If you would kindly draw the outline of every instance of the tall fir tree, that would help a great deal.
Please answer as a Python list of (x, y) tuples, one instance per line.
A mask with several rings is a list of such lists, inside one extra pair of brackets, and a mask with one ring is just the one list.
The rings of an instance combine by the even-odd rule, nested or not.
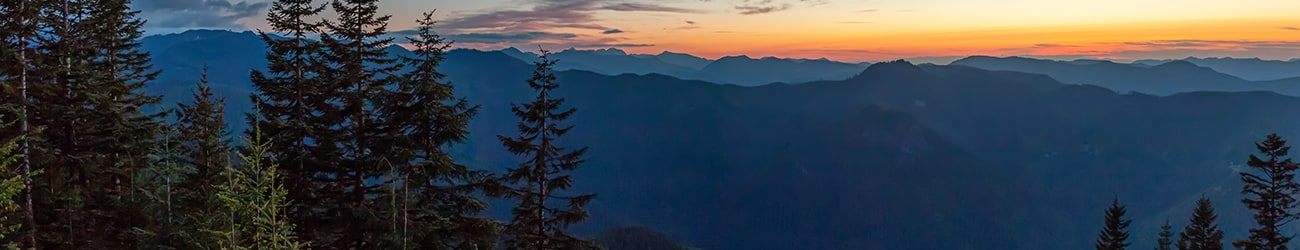
[[(30, 103), (28, 89), (35, 83), (28, 79), (32, 72), (33, 59), (38, 56), (34, 52), (36, 36), (40, 28), (38, 21), (42, 7), (50, 2), (45, 0), (0, 0), (0, 53), (0, 84), (0, 101), (0, 114), (10, 114), (17, 119), (17, 126), (10, 126), (0, 131), (0, 135), (19, 137), (16, 152), (22, 156), (17, 159), (17, 172), (25, 176), (30, 176), (33, 171), (30, 160), (27, 156), (29, 152), (29, 139), (33, 137), (32, 128), (27, 120)], [(27, 228), (22, 229), (23, 247), (35, 248), (35, 238), (30, 226), (35, 224), (32, 197), (32, 184), (29, 177), (24, 180), (20, 203), (23, 221)]]
[(321, 87), (316, 94), (328, 96), (333, 100), (317, 107), (323, 112), (312, 121), (318, 128), (314, 143), (320, 146), (307, 157), (320, 164), (307, 165), (305, 169), (310, 174), (325, 178), (314, 178), (304, 190), (294, 190), (318, 194), (310, 199), (301, 200), (302, 205), (314, 208), (311, 213), (301, 215), (310, 219), (301, 221), (303, 235), (319, 247), (342, 249), (371, 249), (384, 240), (387, 234), (377, 233), (390, 229), (391, 224), (383, 219), (391, 209), (377, 197), (386, 195), (393, 178), (385, 178), (392, 172), (386, 164), (392, 162), (405, 163), (397, 159), (386, 159), (394, 149), (378, 138), (386, 128), (386, 119), (379, 116), (377, 109), (381, 108), (382, 96), (397, 78), (393, 74), (401, 67), (384, 51), (392, 42), (392, 38), (385, 38), (388, 16), (378, 14), (377, 0), (335, 0), (330, 2), (331, 10), (338, 15), (337, 21), (322, 21), (321, 43), (325, 48), (320, 58), (327, 69), (318, 75)]
[[(129, 9), (130, 0), (94, 0), (87, 14), (88, 22), (85, 31), (92, 49), (90, 53), (93, 59), (86, 62), (90, 75), (88, 85), (99, 93), (90, 97), (90, 122), (102, 129), (91, 144), (94, 152), (102, 156), (96, 161), (90, 161), (100, 169), (91, 171), (86, 199), (96, 206), (91, 212), (94, 224), (102, 224), (96, 228), (99, 240), (90, 244), (117, 247), (141, 246), (136, 232), (142, 222), (151, 218), (145, 208), (154, 201), (140, 193), (141, 188), (148, 187), (149, 183), (138, 182), (136, 177), (150, 169), (156, 159), (172, 157), (168, 155), (154, 155), (165, 151), (151, 149), (167, 148), (159, 144), (158, 135), (170, 133), (160, 120), (166, 113), (145, 113), (145, 107), (159, 104), (162, 97), (144, 94), (145, 83), (154, 79), (159, 72), (151, 69), (150, 54), (139, 49), (145, 21), (137, 17), (139, 11)], [(162, 163), (174, 168), (176, 164)]]
[[(177, 122), (177, 127), (179, 134), (179, 150), (185, 163), (194, 169), (193, 174), (186, 177), (185, 189), (189, 192), (200, 193), (211, 193), (212, 184), (230, 162), (230, 146), (226, 138), (231, 134), (226, 128), (225, 111), (225, 98), (215, 96), (208, 80), (205, 67), (199, 81), (195, 87), (190, 104), (178, 103), (179, 111)], [(188, 206), (202, 206), (198, 202)]]
[(220, 216), (221, 210), (217, 196), (217, 186), (225, 179), (223, 174), (232, 163), (230, 157), (231, 149), (226, 138), (231, 134), (226, 128), (224, 116), (225, 109), (224, 98), (216, 97), (208, 81), (206, 67), (192, 95), (191, 104), (178, 103), (179, 115), (177, 121), (179, 157), (187, 169), (177, 190), (182, 194), (176, 203), (186, 214), (182, 215), (183, 220), (190, 223), (190, 227), (181, 235), (188, 248), (196, 248), (208, 243), (215, 242), (222, 237), (215, 232), (227, 226), (226, 220)]
[(392, 148), (384, 156), (394, 172), (388, 178), (393, 180), (388, 198), (391, 208), (387, 219), (392, 222), (388, 231), (392, 232), (384, 248), (395, 249), (455, 249), (492, 248), (496, 241), (497, 221), (476, 216), (488, 205), (475, 196), (476, 192), (495, 187), (488, 171), (474, 170), (456, 163), (443, 147), (467, 140), (469, 120), (477, 113), (478, 106), (470, 106), (466, 100), (455, 98), (453, 87), (437, 69), (444, 59), (444, 54), (451, 43), (433, 31), (432, 12), (427, 12), (418, 22), (416, 36), (408, 39), (414, 56), (403, 58), (412, 70), (403, 75), (393, 91), (383, 95), (383, 102), (379, 111), (384, 119), (384, 135), (378, 137), (378, 143)]
[[(325, 223), (316, 221), (316, 196), (325, 194), (315, 192), (311, 183), (317, 178), (314, 172), (315, 166), (329, 163), (308, 157), (323, 146), (319, 135), (330, 128), (317, 125), (314, 121), (326, 111), (321, 109), (332, 97), (323, 94), (327, 88), (320, 83), (318, 73), (324, 71), (321, 56), (323, 48), (320, 42), (309, 38), (320, 31), (318, 22), (308, 20), (314, 18), (326, 7), (314, 5), (312, 0), (278, 0), (273, 3), (267, 15), (267, 21), (272, 28), (272, 32), (258, 32), (268, 48), (266, 58), (269, 63), (266, 72), (256, 70), (250, 71), (250, 79), (258, 92), (250, 97), (258, 110), (248, 116), (249, 125), (258, 124), (260, 136), (264, 136), (271, 146), (268, 151), (284, 176), (284, 187), (289, 190), (288, 199), (298, 201), (287, 208), (288, 218), (303, 228), (333, 227)], [(306, 239), (314, 239), (313, 235), (299, 232), (300, 236)], [(254, 136), (254, 131), (250, 130), (244, 132), (249, 137)]]
[(540, 60), (536, 62), (533, 75), (526, 83), (539, 93), (533, 102), (512, 106), (512, 112), (521, 119), (518, 137), (497, 136), (503, 145), (512, 153), (525, 157), (524, 162), (507, 170), (502, 182), (510, 186), (504, 195), (517, 201), (512, 219), (506, 227), (504, 234), (507, 247), (518, 249), (565, 249), (590, 248), (595, 245), (566, 233), (567, 226), (586, 219), (589, 214), (582, 208), (594, 198), (596, 194), (567, 195), (559, 192), (570, 188), (572, 184), (571, 173), (583, 162), (582, 157), (587, 151), (587, 147), (574, 150), (568, 150), (555, 144), (556, 140), (570, 131), (574, 127), (559, 125), (577, 111), (573, 108), (559, 109), (565, 99), (552, 97), (551, 92), (559, 87), (552, 69), (556, 61), (548, 59), (549, 52), (542, 50)]
[(1240, 173), (1244, 184), (1241, 193), (1247, 197), (1241, 200), (1248, 208), (1256, 212), (1254, 217), (1258, 227), (1249, 230), (1250, 234), (1249, 238), (1233, 242), (1232, 245), (1241, 249), (1254, 250), (1268, 250), (1285, 249), (1292, 236), (1282, 232), (1283, 225), (1293, 221), (1296, 217), (1293, 210), (1297, 207), (1297, 201), (1294, 197), (1300, 190), (1300, 185), (1294, 181), (1296, 171), (1300, 166), (1293, 162), (1287, 155), (1290, 148), (1282, 138), (1276, 134), (1270, 134), (1264, 141), (1256, 144), (1257, 149), (1265, 158), (1250, 155), (1247, 165), (1257, 172), (1244, 171)]
[(1173, 236), (1172, 227), (1167, 219), (1166, 222), (1160, 227), (1161, 231), (1157, 235), (1157, 245), (1156, 250), (1172, 250), (1174, 246), (1173, 243), (1174, 243), (1171, 237)]
[(1216, 226), (1215, 221), (1217, 218), (1209, 198), (1201, 197), (1197, 202), (1192, 214), (1189, 225), (1185, 227), (1183, 231), (1179, 233), (1179, 239), (1177, 244), (1178, 250), (1223, 250), (1223, 245), (1222, 240), (1224, 235), (1223, 231)]
[(36, 53), (41, 56), (33, 59), (33, 81), (42, 84), (28, 87), (31, 94), (28, 98), (30, 105), (28, 120), (33, 126), (45, 128), (39, 134), (41, 142), (31, 144), (30, 158), (34, 164), (45, 166), (46, 175), (36, 178), (34, 193), (34, 206), (40, 208), (35, 213), (36, 223), (33, 227), (38, 239), (37, 246), (69, 249), (83, 247), (83, 209), (85, 203), (81, 198), (82, 163), (92, 157), (87, 152), (79, 127), (87, 126), (77, 106), (86, 106), (85, 94), (90, 91), (80, 83), (85, 70), (76, 58), (85, 57), (85, 38), (76, 35), (80, 29), (72, 24), (80, 22), (84, 15), (85, 1), (77, 0), (52, 1), (41, 10), (40, 25), (42, 33), (37, 36)]
[(1126, 212), (1125, 206), (1120, 206), (1117, 197), (1112, 201), (1112, 206), (1107, 209), (1105, 213), (1105, 219), (1104, 228), (1100, 231), (1095, 247), (1098, 250), (1122, 250), (1127, 248), (1131, 244), (1128, 242), (1129, 234), (1126, 228), (1130, 225), (1131, 221), (1123, 218)]
[(35, 127), (40, 127), (39, 141), (30, 144), (32, 164), (44, 166), (46, 173), (33, 184), (41, 188), (34, 189), (36, 220), (40, 246), (61, 248), (130, 248), (135, 246), (136, 238), (132, 231), (142, 215), (133, 177), (148, 164), (150, 152), (162, 127), (158, 114), (146, 114), (143, 108), (158, 103), (159, 97), (142, 94), (144, 83), (153, 79), (157, 72), (150, 69), (148, 54), (140, 51), (138, 41), (143, 23), (130, 8), (127, 0), (55, 0), (41, 12), (41, 27), (36, 48), (41, 56), (33, 59), (35, 78), (41, 85), (30, 88), (28, 121)]

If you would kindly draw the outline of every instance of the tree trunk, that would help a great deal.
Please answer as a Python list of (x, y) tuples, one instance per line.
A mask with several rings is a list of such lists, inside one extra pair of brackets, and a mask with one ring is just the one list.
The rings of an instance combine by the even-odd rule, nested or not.
[[(21, 102), (19, 122), (19, 127), (20, 133), (23, 137), (20, 142), (20, 152), (22, 156), (19, 162), (19, 166), (21, 173), (24, 177), (23, 205), (24, 226), (28, 229), (24, 231), (23, 241), (27, 247), (33, 249), (38, 249), (35, 237), (35, 224), (32, 197), (32, 180), (29, 178), (32, 171), (29, 156), (29, 135), (28, 112), (29, 100), (27, 92), (27, 73), (29, 69), (26, 54), (29, 47), (27, 34), (25, 32), (27, 27), (23, 27), (19, 35), (19, 40), (20, 44), (19, 48), (20, 82), (19, 89)], [(22, 26), (27, 26), (30, 19), (21, 14), (19, 22)], [(26, 13), (27, 1), (25, 0), (20, 2), (19, 9), (21, 13)]]

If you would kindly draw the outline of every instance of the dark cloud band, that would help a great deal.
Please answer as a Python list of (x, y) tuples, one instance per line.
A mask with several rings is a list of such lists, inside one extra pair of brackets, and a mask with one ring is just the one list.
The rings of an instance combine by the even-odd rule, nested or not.
[(232, 2), (231, 0), (137, 0), (132, 2), (132, 8), (141, 11), (142, 18), (148, 20), (147, 27), (152, 28), (245, 28), (237, 22), (242, 19), (260, 16), (269, 6), (269, 2), (262, 0), (253, 0)]

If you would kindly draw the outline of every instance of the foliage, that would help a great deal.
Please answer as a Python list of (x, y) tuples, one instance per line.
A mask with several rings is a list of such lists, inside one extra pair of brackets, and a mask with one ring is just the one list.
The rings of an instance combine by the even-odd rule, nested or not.
[(178, 103), (179, 109), (176, 125), (179, 152), (178, 159), (186, 168), (182, 181), (177, 185), (178, 192), (183, 194), (176, 202), (178, 207), (186, 213), (181, 216), (190, 224), (182, 234), (185, 242), (189, 243), (188, 249), (209, 245), (214, 245), (221, 240), (220, 230), (228, 227), (228, 215), (223, 213), (217, 193), (217, 188), (227, 177), (223, 175), (232, 164), (230, 146), (225, 138), (229, 135), (224, 118), (225, 99), (214, 96), (205, 69), (195, 89), (191, 94), (192, 100), (190, 104)]
[[(589, 248), (593, 245), (567, 233), (565, 229), (570, 225), (585, 220), (589, 216), (583, 207), (595, 198), (595, 194), (568, 195), (562, 192), (573, 186), (571, 172), (584, 162), (581, 157), (588, 151), (587, 147), (571, 150), (556, 145), (556, 140), (570, 131), (572, 126), (559, 125), (577, 111), (573, 108), (561, 110), (564, 99), (551, 97), (551, 92), (559, 87), (552, 69), (555, 61), (549, 60), (547, 51), (543, 51), (540, 60), (536, 62), (532, 77), (527, 81), (529, 86), (539, 93), (533, 102), (513, 106), (512, 111), (520, 120), (519, 135), (515, 137), (498, 136), (498, 140), (512, 153), (525, 157), (524, 162), (507, 170), (501, 181), (509, 186), (503, 195), (515, 200), (517, 205), (513, 210), (513, 218), (505, 228), (506, 246), (521, 249), (564, 249)], [(557, 205), (556, 202), (568, 202), (564, 205)]]
[(1132, 220), (1124, 219), (1127, 210), (1124, 206), (1120, 206), (1117, 197), (1112, 201), (1112, 206), (1106, 210), (1104, 227), (1099, 233), (1096, 245), (1096, 250), (1122, 250), (1127, 248), (1131, 244), (1128, 242), (1129, 234), (1127, 229)]
[(137, 171), (133, 181), (136, 192), (142, 198), (135, 198), (141, 218), (132, 229), (139, 241), (137, 244), (142, 247), (154, 249), (184, 249), (196, 247), (192, 245), (187, 246), (183, 236), (193, 231), (185, 215), (190, 211), (176, 203), (188, 194), (178, 189), (178, 185), (187, 181), (183, 178), (189, 170), (180, 160), (180, 156), (175, 143), (176, 133), (172, 131), (166, 131), (163, 135), (163, 141), (152, 150), (150, 162), (141, 171)]
[[(0, 199), (0, 238), (4, 242), (3, 246), (9, 249), (17, 249), (18, 245), (16, 237), (23, 225), (22, 221), (12, 216), (22, 209), (17, 200), (18, 196), (26, 186), (26, 182), (30, 181), (31, 177), (40, 174), (39, 170), (26, 174), (14, 171), (11, 164), (19, 161), (24, 156), (16, 152), (21, 137), (13, 137), (0, 143), (0, 179)], [(0, 121), (0, 129), (7, 128), (6, 124)]]
[(1161, 230), (1158, 234), (1157, 245), (1156, 250), (1172, 250), (1174, 246), (1171, 238), (1173, 235), (1172, 231), (1170, 231), (1172, 227), (1167, 219), (1164, 224), (1160, 228)]
[(137, 247), (136, 227), (143, 221), (145, 200), (138, 192), (136, 177), (151, 164), (153, 151), (163, 130), (160, 113), (150, 113), (144, 108), (158, 103), (159, 97), (143, 93), (144, 85), (158, 74), (150, 65), (150, 55), (139, 49), (143, 23), (126, 0), (66, 0), (46, 2), (37, 21), (38, 31), (32, 44), (32, 71), (29, 88), (27, 121), (33, 127), (28, 155), (32, 165), (42, 166), (45, 174), (33, 180), (34, 233), (37, 238), (35, 246), (57, 248), (119, 249)]
[(227, 181), (218, 186), (218, 196), (223, 209), (229, 212), (230, 230), (222, 232), (225, 239), (216, 244), (224, 249), (299, 249), (307, 247), (307, 243), (299, 242), (294, 233), (295, 226), (285, 215), (285, 209), (289, 206), (288, 191), (283, 186), (278, 170), (279, 166), (272, 159), (268, 159), (271, 144), (260, 135), (260, 128), (255, 125), (251, 137), (245, 137), (244, 141), (247, 146), (247, 151), (238, 154), (243, 163), (242, 168), (230, 166), (225, 170)]
[(1276, 134), (1270, 134), (1264, 141), (1256, 144), (1256, 148), (1265, 158), (1250, 155), (1247, 165), (1257, 172), (1245, 171), (1241, 172), (1241, 179), (1244, 183), (1241, 193), (1247, 197), (1242, 200), (1250, 210), (1256, 210), (1255, 219), (1258, 226), (1249, 230), (1250, 234), (1249, 238), (1232, 242), (1233, 246), (1243, 249), (1252, 250), (1271, 250), (1286, 249), (1291, 237), (1281, 231), (1284, 225), (1294, 220), (1298, 216), (1293, 213), (1298, 204), (1295, 196), (1300, 190), (1300, 185), (1294, 181), (1296, 171), (1300, 166), (1293, 162), (1287, 155), (1290, 148), (1282, 138)]
[(387, 197), (392, 208), (388, 215), (393, 233), (385, 248), (418, 249), (439, 248), (444, 249), (493, 248), (497, 241), (498, 221), (476, 216), (488, 206), (475, 193), (498, 186), (487, 171), (458, 164), (444, 148), (452, 144), (465, 142), (469, 132), (469, 121), (478, 111), (478, 105), (470, 106), (465, 98), (456, 98), (452, 85), (438, 69), (451, 42), (433, 32), (432, 12), (426, 12), (423, 19), (417, 20), (419, 27), (415, 36), (407, 40), (415, 48), (411, 56), (402, 56), (403, 60), (412, 70), (402, 75), (394, 91), (381, 95), (379, 113), (387, 128), (386, 135), (377, 136), (378, 143), (390, 147), (383, 159), (392, 171), (390, 192)]
[(1223, 245), (1222, 240), (1224, 236), (1223, 232), (1215, 223), (1217, 217), (1209, 199), (1205, 197), (1201, 197), (1196, 203), (1196, 208), (1194, 208), (1190, 222), (1179, 235), (1177, 246), (1179, 250), (1223, 250)]
[[(267, 16), (267, 21), (275, 34), (268, 32), (258, 32), (267, 47), (265, 57), (269, 63), (266, 73), (255, 69), (250, 72), (250, 79), (258, 92), (249, 96), (257, 110), (247, 115), (250, 129), (244, 132), (247, 137), (265, 138), (269, 146), (267, 152), (276, 165), (286, 166), (280, 170), (284, 176), (284, 187), (289, 191), (287, 199), (298, 201), (287, 208), (288, 218), (307, 228), (328, 229), (332, 226), (318, 226), (307, 222), (316, 218), (311, 212), (318, 203), (314, 195), (329, 193), (313, 189), (311, 177), (318, 165), (328, 161), (315, 160), (311, 155), (326, 142), (317, 131), (324, 132), (329, 125), (322, 126), (312, 121), (318, 118), (316, 114), (334, 111), (318, 109), (325, 106), (329, 86), (323, 86), (317, 77), (318, 73), (323, 71), (320, 55), (323, 48), (320, 42), (307, 37), (320, 31), (318, 22), (307, 21), (323, 10), (325, 6), (316, 6), (312, 0), (280, 0), (273, 2)], [(317, 238), (313, 234), (299, 234), (309, 241)], [(250, 128), (257, 125), (257, 132)]]
[[(16, 138), (18, 142), (14, 153), (24, 155), (16, 159), (18, 176), (23, 176), (22, 199), (21, 206), (23, 221), (27, 228), (19, 228), (14, 230), (24, 230), (22, 237), (23, 245), (33, 248), (36, 240), (31, 228), (35, 226), (31, 177), (42, 170), (33, 168), (30, 158), (26, 155), (30, 150), (30, 140), (39, 139), (28, 121), (31, 97), (29, 90), (34, 82), (29, 79), (34, 73), (31, 66), (36, 63), (35, 44), (41, 23), (36, 19), (40, 18), (42, 9), (49, 5), (50, 1), (40, 0), (0, 0), (0, 114), (14, 114), (18, 119), (17, 126), (8, 126), (0, 130), (0, 136), (7, 138)], [(18, 247), (11, 244), (11, 248)]]

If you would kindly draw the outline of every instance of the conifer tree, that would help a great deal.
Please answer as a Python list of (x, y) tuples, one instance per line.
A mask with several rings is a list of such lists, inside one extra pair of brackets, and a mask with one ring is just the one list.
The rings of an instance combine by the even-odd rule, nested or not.
[(1160, 228), (1161, 230), (1158, 234), (1157, 245), (1156, 250), (1173, 250), (1173, 241), (1171, 238), (1173, 235), (1172, 231), (1170, 231), (1172, 227), (1167, 219), (1166, 222)]
[(35, 183), (34, 195), (36, 228), (39, 232), (38, 244), (46, 247), (106, 249), (131, 248), (137, 244), (132, 230), (141, 219), (141, 200), (133, 178), (150, 163), (149, 154), (162, 127), (158, 114), (146, 114), (141, 108), (158, 103), (158, 97), (142, 94), (144, 83), (153, 79), (157, 72), (149, 69), (149, 55), (138, 50), (143, 21), (135, 17), (138, 12), (129, 10), (127, 0), (63, 0), (51, 2), (42, 13), (36, 48), (40, 56), (33, 59), (34, 82), (42, 83), (30, 89), (28, 122), (33, 126), (41, 128), (30, 147), (31, 164), (43, 166), (46, 171)]
[[(308, 37), (320, 32), (318, 23), (309, 20), (322, 11), (325, 6), (315, 6), (312, 0), (278, 0), (273, 3), (267, 15), (267, 20), (274, 33), (258, 32), (268, 47), (266, 57), (269, 63), (266, 73), (255, 69), (250, 72), (250, 79), (258, 92), (250, 97), (258, 110), (248, 116), (249, 125), (258, 124), (261, 134), (271, 145), (268, 151), (284, 176), (284, 186), (289, 192), (288, 199), (298, 201), (287, 208), (288, 218), (305, 228), (334, 227), (313, 220), (317, 194), (310, 183), (314, 180), (316, 166), (328, 163), (310, 158), (323, 144), (319, 134), (329, 129), (314, 122), (318, 115), (327, 111), (319, 108), (325, 106), (328, 98), (318, 78), (318, 72), (322, 71), (321, 55), (322, 44)], [(299, 232), (300, 236), (306, 239), (315, 239), (314, 235)], [(252, 138), (254, 131), (247, 130), (245, 135)]]
[[(22, 137), (17, 136), (0, 142), (0, 238), (3, 242), (2, 246), (7, 249), (19, 249), (20, 231), (26, 220), (16, 216), (21, 209), (19, 195), (29, 182), (31, 175), (39, 174), (39, 170), (29, 173), (24, 173), (14, 170), (10, 165), (21, 160), (24, 156), (16, 152)], [(0, 129), (6, 129), (10, 126), (3, 120), (4, 116), (0, 116)]]
[(35, 49), (40, 56), (33, 59), (33, 81), (42, 83), (30, 86), (28, 121), (34, 126), (44, 128), (39, 134), (40, 143), (30, 143), (29, 157), (33, 164), (44, 166), (46, 174), (34, 180), (34, 196), (39, 198), (34, 200), (36, 223), (33, 227), (37, 237), (37, 246), (70, 249), (84, 247), (85, 233), (82, 192), (85, 160), (93, 158), (85, 144), (80, 127), (87, 126), (84, 117), (79, 115), (82, 106), (87, 106), (86, 95), (89, 91), (82, 83), (86, 69), (77, 58), (87, 58), (85, 38), (78, 36), (81, 25), (73, 25), (82, 21), (87, 4), (81, 0), (52, 1), (42, 9), (39, 24), (42, 33), (38, 35)]
[(493, 220), (475, 216), (486, 208), (486, 203), (475, 196), (475, 192), (494, 186), (489, 173), (483, 170), (474, 170), (454, 162), (451, 156), (443, 148), (452, 143), (462, 142), (467, 138), (469, 120), (478, 111), (478, 106), (470, 106), (466, 100), (455, 98), (452, 86), (437, 69), (450, 42), (433, 32), (432, 12), (428, 12), (417, 22), (420, 26), (415, 37), (407, 39), (413, 48), (414, 57), (404, 58), (412, 70), (402, 76), (394, 91), (384, 96), (381, 112), (385, 122), (385, 136), (379, 136), (380, 144), (394, 148), (385, 156), (395, 173), (388, 178), (394, 180), (388, 200), (393, 201), (393, 213), (388, 214), (392, 235), (385, 248), (398, 249), (453, 249), (490, 248), (496, 241), (497, 223)]
[(1249, 230), (1250, 234), (1249, 238), (1233, 242), (1233, 246), (1250, 250), (1261, 249), (1265, 250), (1286, 249), (1291, 236), (1281, 231), (1284, 225), (1294, 220), (1296, 216), (1293, 211), (1297, 206), (1297, 201), (1294, 197), (1300, 190), (1300, 185), (1294, 181), (1295, 173), (1299, 165), (1293, 162), (1287, 155), (1290, 148), (1282, 138), (1275, 134), (1271, 134), (1262, 142), (1255, 145), (1264, 158), (1250, 155), (1247, 165), (1257, 172), (1244, 171), (1240, 173), (1244, 184), (1241, 193), (1247, 197), (1241, 201), (1250, 209), (1256, 211), (1255, 217), (1258, 227)]
[[(91, 162), (90, 168), (99, 168), (91, 171), (85, 199), (93, 206), (91, 210), (93, 228), (89, 235), (98, 238), (90, 243), (108, 248), (139, 246), (137, 235), (133, 234), (142, 222), (150, 219), (149, 214), (142, 211), (152, 201), (139, 193), (141, 183), (134, 182), (137, 175), (147, 170), (156, 159), (174, 158), (170, 155), (153, 155), (166, 152), (149, 150), (170, 147), (159, 144), (158, 135), (169, 133), (160, 120), (166, 113), (145, 113), (144, 107), (159, 104), (161, 97), (144, 94), (145, 83), (153, 80), (159, 72), (151, 69), (150, 56), (139, 49), (144, 21), (135, 16), (140, 12), (129, 8), (130, 0), (95, 0), (87, 14), (88, 28), (84, 31), (91, 48), (92, 59), (86, 62), (90, 81), (86, 82), (95, 92), (90, 99), (89, 117), (89, 125), (101, 128), (88, 145), (93, 145), (92, 152), (101, 155), (100, 160)], [(163, 236), (166, 241), (174, 240), (170, 232)], [(166, 168), (180, 167), (173, 163), (164, 163)]]
[(22, 210), (18, 202), (20, 192), (22, 192), (30, 176), (11, 170), (11, 164), (20, 160), (22, 155), (14, 153), (18, 145), (18, 137), (8, 142), (0, 145), (0, 173), (3, 177), (0, 181), (0, 223), (0, 236), (3, 243), (0, 243), (0, 247), (7, 249), (19, 249), (19, 243), (21, 235), (19, 234), (24, 222), (17, 216), (13, 216)]
[[(38, 20), (42, 7), (51, 1), (33, 0), (0, 0), (0, 86), (7, 86), (0, 89), (0, 99), (4, 105), (0, 109), (0, 113), (11, 114), (17, 119), (16, 126), (0, 130), (0, 134), (19, 138), (17, 152), (20, 156), (16, 162), (18, 173), (24, 176), (30, 176), (33, 171), (28, 155), (29, 151), (29, 138), (33, 137), (31, 126), (27, 120), (29, 108), (29, 86), (35, 84), (28, 80), (32, 69), (33, 59), (38, 56), (33, 53), (37, 33), (39, 29)], [(24, 224), (28, 227), (22, 236), (23, 245), (35, 248), (35, 239), (30, 227), (35, 224), (33, 210), (31, 181), (28, 177), (23, 184), (21, 207)]]
[[(519, 135), (515, 137), (497, 136), (508, 151), (526, 158), (524, 162), (507, 170), (502, 182), (510, 186), (504, 195), (517, 201), (513, 216), (504, 233), (507, 247), (518, 249), (569, 249), (594, 247), (591, 243), (579, 239), (565, 232), (568, 225), (585, 220), (589, 214), (582, 208), (594, 198), (595, 194), (568, 195), (561, 193), (572, 186), (571, 172), (583, 162), (582, 157), (587, 151), (587, 147), (571, 150), (556, 145), (556, 140), (571, 130), (572, 126), (560, 125), (577, 110), (573, 108), (565, 110), (559, 109), (565, 99), (552, 97), (551, 92), (559, 87), (552, 69), (556, 61), (548, 59), (548, 52), (543, 49), (540, 61), (536, 62), (533, 76), (527, 81), (530, 87), (539, 92), (537, 98), (531, 102), (520, 105), (512, 105), (514, 114), (521, 119)], [(555, 204), (567, 201), (566, 205)]]
[[(184, 163), (190, 165), (194, 170), (192, 174), (187, 176), (183, 187), (188, 192), (203, 194), (210, 193), (212, 185), (226, 166), (230, 163), (230, 148), (226, 137), (231, 134), (226, 128), (224, 113), (225, 109), (225, 98), (215, 96), (208, 81), (205, 67), (195, 90), (192, 94), (192, 104), (178, 103), (179, 116), (177, 122), (179, 137), (179, 150), (184, 159)], [(201, 200), (195, 200), (193, 204), (186, 206), (201, 206)]]
[(1177, 246), (1179, 250), (1223, 250), (1222, 238), (1224, 233), (1215, 223), (1217, 217), (1209, 199), (1205, 197), (1201, 197), (1196, 203), (1190, 222), (1179, 235)]
[(1129, 234), (1126, 229), (1132, 221), (1123, 218), (1126, 212), (1125, 207), (1119, 205), (1117, 197), (1115, 198), (1111, 207), (1106, 210), (1104, 227), (1100, 232), (1095, 246), (1097, 250), (1122, 250), (1127, 248), (1130, 244), (1128, 241)]
[(205, 243), (215, 242), (221, 237), (214, 232), (226, 227), (226, 220), (219, 215), (221, 211), (216, 187), (225, 179), (223, 175), (231, 163), (229, 142), (225, 139), (230, 133), (226, 128), (224, 116), (224, 98), (215, 97), (209, 84), (205, 68), (192, 96), (192, 104), (178, 103), (179, 115), (177, 122), (179, 155), (183, 164), (188, 167), (177, 191), (183, 194), (176, 202), (182, 211), (186, 211), (184, 220), (193, 224), (181, 235), (191, 248), (201, 246)]
[(223, 217), (230, 220), (229, 229), (220, 234), (220, 239), (216, 245), (224, 249), (297, 249), (306, 248), (309, 244), (299, 241), (294, 232), (296, 226), (286, 217), (285, 210), (289, 205), (288, 192), (283, 185), (278, 170), (279, 166), (270, 157), (271, 142), (260, 136), (260, 126), (255, 124), (249, 136), (245, 137), (246, 152), (240, 153), (239, 157), (243, 163), (241, 169), (229, 165), (224, 173), (227, 181), (221, 183), (217, 188), (220, 202), (229, 215)]
[(323, 21), (321, 40), (324, 50), (320, 53), (325, 70), (318, 73), (319, 87), (314, 94), (328, 97), (333, 100), (315, 106), (321, 112), (311, 121), (318, 135), (312, 138), (318, 147), (306, 157), (317, 163), (304, 166), (304, 173), (329, 178), (313, 178), (303, 189), (294, 191), (316, 194), (310, 198), (300, 200), (302, 206), (312, 208), (309, 213), (299, 214), (305, 238), (322, 247), (345, 249), (371, 249), (386, 237), (372, 232), (382, 232), (391, 228), (391, 223), (378, 218), (388, 218), (385, 213), (393, 211), (376, 197), (386, 195), (393, 178), (385, 178), (392, 172), (387, 163), (405, 164), (403, 159), (386, 159), (395, 149), (378, 138), (388, 125), (376, 109), (381, 108), (382, 95), (395, 81), (394, 73), (400, 66), (384, 51), (393, 38), (383, 38), (389, 16), (377, 14), (377, 0), (335, 0), (330, 3), (331, 10), (338, 15), (337, 21)]
[(187, 194), (178, 189), (178, 185), (184, 182), (183, 178), (191, 170), (182, 164), (180, 155), (176, 141), (177, 136), (175, 131), (168, 130), (162, 133), (163, 141), (155, 146), (149, 164), (141, 171), (137, 171), (134, 182), (140, 199), (138, 208), (143, 216), (132, 229), (139, 241), (138, 246), (142, 248), (157, 249), (193, 249), (201, 246), (187, 244), (187, 240), (183, 236), (193, 230), (185, 215), (187, 211), (185, 207), (180, 206), (178, 201), (182, 200)]

